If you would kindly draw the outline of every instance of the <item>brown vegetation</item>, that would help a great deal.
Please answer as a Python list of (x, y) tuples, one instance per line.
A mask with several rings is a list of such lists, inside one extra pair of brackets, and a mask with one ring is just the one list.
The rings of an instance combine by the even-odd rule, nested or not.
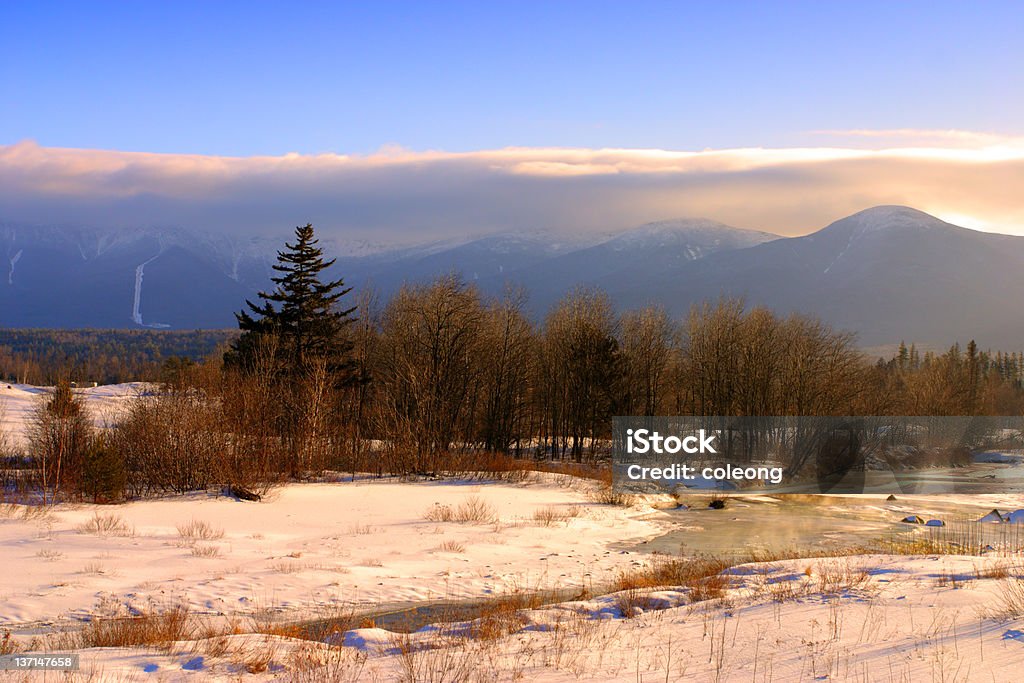
[[(244, 365), (223, 365), (220, 359), (168, 366), (161, 388), (130, 403), (109, 429), (96, 431), (75, 391), (65, 382), (40, 406), (30, 437), (32, 484), (50, 501), (68, 497), (102, 502), (207, 489), (264, 493), (277, 482), (340, 472), (427, 476), (479, 476), (517, 481), (532, 469), (599, 478), (611, 439), (611, 415), (914, 415), (1019, 414), (1024, 407), (1024, 356), (984, 353), (973, 344), (938, 355), (904, 348), (891, 360), (872, 363), (855, 349), (853, 336), (804, 315), (781, 316), (729, 300), (697, 307), (681, 322), (652, 307), (618, 314), (604, 294), (584, 289), (567, 295), (538, 325), (526, 317), (523, 292), (511, 291), (501, 299), (488, 299), (454, 275), (427, 284), (407, 286), (381, 308), (370, 291), (361, 295), (357, 320), (343, 328), (345, 359), (307, 356), (296, 367), (283, 367), (292, 343), (269, 332), (246, 338)], [(963, 461), (963, 454), (922, 451), (901, 457), (901, 466)], [(596, 494), (603, 503), (626, 503), (620, 494), (610, 490)], [(335, 367), (346, 366), (346, 381), (340, 382)]]

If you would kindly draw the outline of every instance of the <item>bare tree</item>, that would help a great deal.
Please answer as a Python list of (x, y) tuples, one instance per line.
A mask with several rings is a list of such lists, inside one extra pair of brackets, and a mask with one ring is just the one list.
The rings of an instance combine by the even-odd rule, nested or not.
[(564, 456), (567, 446), (576, 461), (581, 461), (585, 445), (593, 455), (599, 436), (606, 435), (621, 387), (622, 367), (617, 338), (619, 322), (606, 295), (599, 291), (577, 290), (561, 300), (546, 318), (539, 369), (541, 373), (540, 404), (546, 415), (550, 437), (555, 441), (554, 445)]
[(624, 379), (621, 409), (625, 415), (655, 415), (662, 414), (667, 377), (674, 350), (673, 345), (676, 334), (676, 327), (661, 307), (649, 307), (625, 313), (622, 318), (621, 329), (621, 345)]
[(379, 426), (388, 430), (393, 439), (409, 443), (415, 451), (415, 469), (436, 470), (439, 455), (449, 450), (458, 439), (467, 437), (472, 413), (469, 399), (479, 378), (479, 355), (483, 313), (478, 293), (455, 276), (446, 276), (427, 286), (404, 287), (389, 303), (383, 314), (381, 350), (374, 373), (377, 384), (376, 394), (382, 414)]
[(508, 290), (502, 300), (492, 302), (484, 313), (479, 352), (481, 395), (479, 417), (481, 438), (486, 449), (507, 452), (515, 445), (515, 451), (519, 452), (524, 437), (528, 437), (530, 382), (535, 361), (536, 338), (531, 324), (523, 312), (525, 293), (521, 290)]

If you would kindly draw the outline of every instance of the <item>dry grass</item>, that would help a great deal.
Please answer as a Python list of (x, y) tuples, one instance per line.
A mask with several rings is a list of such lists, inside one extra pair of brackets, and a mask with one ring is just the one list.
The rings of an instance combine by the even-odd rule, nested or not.
[(653, 588), (669, 586), (695, 588), (711, 579), (715, 582), (722, 571), (733, 565), (733, 562), (717, 558), (697, 558), (691, 559), (669, 558), (657, 558), (649, 567), (621, 571), (612, 586), (616, 592), (644, 588)]
[(993, 579), (1024, 578), (1024, 567), (1018, 562), (1013, 562), (1002, 561), (983, 567), (975, 567), (975, 576), (978, 580)]
[(461, 553), (465, 552), (465, 545), (459, 542), (453, 540), (449, 540), (443, 542), (439, 548), (439, 550), (446, 552)]
[(454, 521), (462, 523), (469, 523), (490, 524), (495, 523), (498, 519), (497, 513), (491, 504), (479, 497), (473, 496), (468, 498), (456, 507)]
[(498, 516), (493, 506), (482, 498), (475, 496), (471, 496), (461, 503), (454, 507), (447, 504), (436, 503), (424, 513), (424, 520), (435, 522), (449, 522), (487, 524), (492, 524), (498, 521)]
[[(730, 559), (711, 557), (685, 558), (658, 558), (650, 566), (620, 572), (612, 586), (616, 592), (667, 587), (688, 589), (689, 600), (694, 603), (725, 598), (728, 589), (732, 586), (733, 578), (725, 569), (751, 563), (765, 564), (761, 571), (766, 576), (773, 571), (772, 563), (806, 557), (808, 553), (794, 549), (789, 551), (751, 553), (744, 557)], [(763, 581), (755, 587), (755, 592), (777, 602), (789, 600), (813, 593), (829, 596), (842, 594), (854, 590), (864, 590), (870, 585), (870, 576), (867, 570), (850, 562), (847, 556), (855, 554), (852, 549), (834, 550), (835, 555), (808, 565), (804, 571), (806, 581)], [(621, 599), (630, 604), (635, 603), (628, 594)]]
[(203, 636), (197, 644), (196, 652), (201, 652), (208, 657), (222, 657), (229, 652), (231, 645), (231, 641), (228, 635), (222, 634), (218, 635)]
[(306, 563), (302, 562), (282, 561), (272, 565), (273, 570), (279, 573), (286, 574), (296, 573), (305, 570), (307, 567)]
[(711, 600), (718, 600), (725, 597), (726, 591), (730, 586), (730, 579), (726, 575), (720, 574), (713, 574), (698, 580), (690, 586), (689, 598), (691, 602), (701, 602)]
[(513, 593), (498, 597), (481, 605), (478, 617), (472, 622), (470, 630), (471, 636), (479, 640), (493, 640), (507, 636), (517, 632), (526, 624), (526, 620), (522, 614), (523, 610), (535, 609), (541, 606), (545, 602), (543, 596), (537, 593)]
[(649, 597), (640, 590), (631, 588), (616, 593), (614, 597), (616, 607), (624, 619), (630, 619), (635, 617), (652, 608), (653, 604)]
[(175, 642), (191, 639), (196, 629), (187, 607), (183, 605), (176, 605), (164, 610), (156, 610), (135, 616), (119, 617), (94, 617), (77, 631), (54, 636), (48, 646), (63, 650), (77, 650), (96, 647), (124, 647), (129, 648), (152, 647), (168, 651)]
[(25, 521), (30, 521), (43, 520), (51, 516), (52, 512), (50, 507), (38, 505), (27, 505), (12, 503), (2, 503), (0, 506), (0, 519), (12, 519), (19, 518)]
[(232, 655), (232, 662), (236, 667), (245, 671), (250, 674), (260, 674), (266, 672), (278, 657), (279, 641), (265, 638), (256, 647), (241, 648)]
[(993, 618), (1005, 620), (1017, 619), (1024, 616), (1024, 580), (1014, 577), (1009, 577), (998, 581), (999, 590), (996, 603), (988, 610), (987, 615)]
[(571, 519), (579, 516), (581, 509), (577, 506), (571, 506), (565, 507), (549, 505), (542, 508), (535, 509), (533, 513), (533, 519), (541, 526), (547, 527), (560, 522), (566, 522)]
[(191, 555), (195, 557), (211, 559), (220, 558), (222, 555), (221, 549), (217, 546), (211, 545), (196, 545), (191, 548)]
[(392, 648), (396, 653), (399, 670), (397, 680), (403, 683), (459, 683), (472, 680), (480, 665), (480, 658), (470, 640), (443, 627), (434, 633), (433, 642), (423, 645), (416, 642), (407, 634), (396, 634), (391, 641)]
[(53, 549), (41, 549), (35, 553), (35, 556), (48, 562), (54, 562), (64, 557), (64, 553)]
[(363, 669), (368, 658), (367, 654), (354, 648), (335, 646), (328, 646), (318, 643), (302, 644), (292, 652), (288, 662), (288, 680), (292, 683), (320, 683), (324, 681), (335, 683), (356, 683), (362, 680)]
[(609, 484), (605, 484), (588, 493), (588, 498), (593, 502), (601, 504), (628, 507), (632, 505), (635, 500), (634, 496), (617, 491)]
[(510, 455), (496, 452), (464, 452), (452, 451), (444, 455), (445, 475), (464, 479), (468, 478), (492, 481), (521, 482), (527, 480), (535, 473), (561, 474), (581, 479), (587, 479), (611, 483), (611, 468), (605, 463), (581, 463), (551, 460), (537, 460), (533, 458), (516, 458)]
[(134, 529), (129, 527), (122, 517), (112, 513), (104, 514), (94, 513), (94, 516), (86, 522), (77, 526), (76, 529), (79, 533), (88, 533), (100, 536), (130, 536), (134, 535)]
[(875, 548), (878, 552), (901, 555), (984, 555), (994, 553), (1009, 556), (1015, 556), (1024, 551), (1024, 525), (1006, 524), (980, 524), (972, 519), (949, 520), (944, 526), (918, 528), (912, 533), (904, 533), (876, 541)]
[(222, 539), (224, 535), (224, 530), (216, 528), (205, 521), (193, 519), (187, 523), (177, 525), (177, 529), (180, 539), (189, 543), (193, 543), (197, 541), (209, 541)]
[(864, 567), (854, 565), (848, 558), (844, 560), (821, 561), (817, 563), (811, 576), (815, 584), (815, 592), (827, 595), (836, 595), (863, 588), (870, 582), (870, 575)]
[(0, 656), (13, 654), (19, 651), (19, 646), (13, 639), (10, 630), (4, 630), (2, 636), (0, 636)]
[(423, 516), (425, 520), (435, 522), (450, 522), (454, 521), (454, 509), (449, 504), (435, 503), (431, 507), (426, 510)]
[(942, 588), (948, 587), (956, 590), (962, 588), (975, 580), (975, 577), (966, 577), (955, 572), (942, 572), (936, 577), (935, 586)]

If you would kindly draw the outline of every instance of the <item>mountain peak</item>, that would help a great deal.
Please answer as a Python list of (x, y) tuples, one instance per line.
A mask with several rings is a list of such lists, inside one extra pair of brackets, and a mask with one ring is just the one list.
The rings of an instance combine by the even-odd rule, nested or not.
[(620, 248), (661, 245), (665, 246), (698, 244), (703, 246), (722, 245), (727, 244), (734, 247), (749, 246), (778, 238), (778, 235), (737, 228), (707, 218), (677, 218), (647, 223), (619, 234), (606, 242), (609, 247)]
[(853, 230), (852, 234), (858, 236), (895, 229), (930, 229), (946, 227), (955, 227), (929, 214), (911, 207), (898, 205), (881, 205), (866, 209), (834, 222), (822, 231), (833, 231), (847, 228)]

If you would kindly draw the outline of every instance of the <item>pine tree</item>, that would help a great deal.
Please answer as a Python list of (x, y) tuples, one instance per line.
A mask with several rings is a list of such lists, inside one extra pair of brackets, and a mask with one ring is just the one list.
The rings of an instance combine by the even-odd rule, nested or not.
[(30, 435), (30, 447), (36, 459), (37, 474), (42, 491), (44, 504), (56, 502), (62, 493), (77, 494), (81, 492), (82, 470), (85, 454), (93, 437), (94, 429), (82, 397), (75, 394), (67, 380), (58, 382), (50, 398), (38, 406), (33, 419)]
[(898, 350), (898, 355), (897, 357), (899, 370), (904, 371), (908, 370), (909, 360), (909, 352), (904, 341), (901, 340)]
[(95, 503), (115, 503), (123, 500), (127, 474), (123, 457), (102, 435), (91, 440), (84, 453), (80, 486), (81, 493), (87, 496)]
[(345, 334), (345, 328), (355, 320), (352, 316), (356, 308), (340, 308), (337, 302), (352, 289), (344, 286), (343, 278), (322, 283), (320, 274), (335, 263), (335, 259), (325, 260), (311, 224), (295, 228), (295, 243), (286, 243), (285, 250), (278, 252), (277, 263), (271, 267), (281, 275), (270, 278), (276, 286), (272, 292), (258, 292), (259, 304), (246, 300), (248, 309), (235, 314), (242, 334), (225, 356), (226, 364), (250, 369), (268, 337), (276, 338), (277, 344), (272, 346), (278, 369), (285, 375), (303, 372), (312, 362), (324, 360), (337, 384), (351, 383), (356, 376), (354, 364), (350, 357), (352, 343)]

